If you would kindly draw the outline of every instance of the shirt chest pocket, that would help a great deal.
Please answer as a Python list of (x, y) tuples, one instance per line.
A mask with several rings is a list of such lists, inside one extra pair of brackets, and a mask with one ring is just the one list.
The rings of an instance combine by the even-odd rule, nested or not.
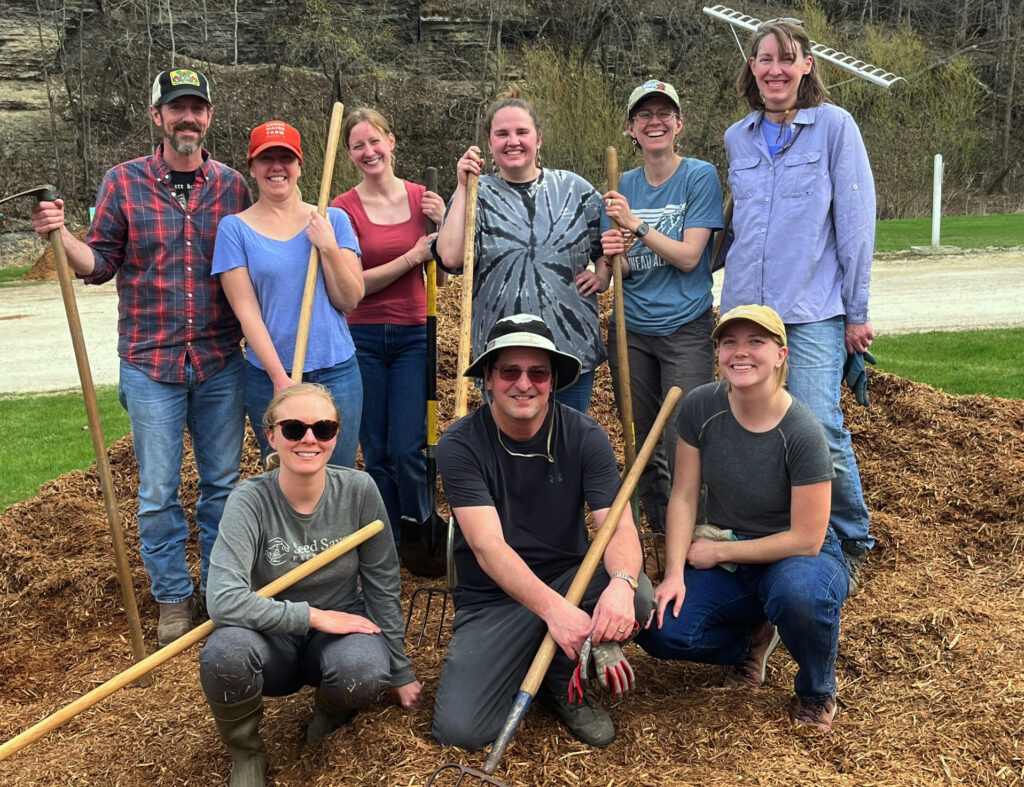
[(747, 157), (730, 161), (728, 177), (728, 185), (735, 201), (744, 200), (755, 196), (759, 191), (759, 185), (763, 175), (758, 171), (759, 157)]
[(781, 197), (794, 198), (804, 198), (812, 196), (820, 186), (823, 181), (824, 175), (821, 168), (821, 152), (816, 152), (793, 155), (787, 152), (781, 156), (781, 164), (783, 181), (781, 192)]

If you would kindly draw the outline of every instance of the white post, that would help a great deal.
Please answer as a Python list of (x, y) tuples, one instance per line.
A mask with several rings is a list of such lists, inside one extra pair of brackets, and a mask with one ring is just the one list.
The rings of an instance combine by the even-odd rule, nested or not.
[(931, 246), (937, 248), (940, 244), (941, 205), (942, 191), (943, 169), (943, 162), (941, 154), (936, 154), (934, 158), (933, 185), (933, 200)]

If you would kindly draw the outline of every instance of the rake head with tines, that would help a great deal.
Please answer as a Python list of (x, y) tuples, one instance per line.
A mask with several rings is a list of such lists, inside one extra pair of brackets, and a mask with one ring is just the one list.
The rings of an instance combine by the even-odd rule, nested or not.
[[(427, 787), (434, 785), (438, 787), (458, 787), (463, 784), (472, 787), (479, 785), (495, 785), (499, 787), (509, 787), (506, 783), (471, 767), (455, 763), (447, 763), (434, 771), (427, 783)], [(443, 777), (438, 780), (439, 775)]]
[(430, 612), (435, 596), (441, 596), (441, 611), (434, 645), (435, 649), (440, 647), (446, 614), (448, 601), (456, 585), (457, 580), (454, 559), (454, 532), (455, 522), (454, 517), (450, 517), (448, 524), (447, 542), (446, 546), (447, 582), (447, 587), (426, 587), (417, 589), (410, 598), (406, 621), (406, 637), (413, 617), (417, 599), (422, 593), (425, 597), (425, 604), (416, 644), (421, 645), (430, 617)]

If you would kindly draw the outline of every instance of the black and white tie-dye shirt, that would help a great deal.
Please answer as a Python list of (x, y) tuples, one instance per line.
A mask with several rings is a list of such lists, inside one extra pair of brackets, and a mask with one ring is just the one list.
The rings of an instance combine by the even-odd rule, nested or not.
[(579, 357), (583, 371), (592, 371), (607, 357), (599, 326), (597, 294), (582, 298), (574, 283), (574, 277), (602, 255), (600, 236), (601, 198), (595, 188), (579, 175), (565, 170), (542, 169), (538, 178), (526, 184), (508, 183), (496, 174), (481, 176), (478, 188), (473, 293), (472, 340), (474, 358), (484, 351), (488, 331), (498, 319), (522, 312), (541, 316), (552, 331), (556, 346)]

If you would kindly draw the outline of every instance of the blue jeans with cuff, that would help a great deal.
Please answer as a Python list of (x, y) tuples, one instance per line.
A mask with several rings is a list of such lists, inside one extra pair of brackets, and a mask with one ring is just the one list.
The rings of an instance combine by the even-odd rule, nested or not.
[(637, 643), (652, 656), (663, 659), (684, 660), (710, 664), (731, 665), (741, 663), (748, 654), (752, 631), (767, 619), (777, 626), (782, 642), (798, 665), (794, 692), (805, 702), (822, 702), (835, 696), (837, 686), (835, 674), (841, 609), (848, 592), (849, 578), (848, 568), (837, 537), (830, 527), (817, 556), (793, 556), (768, 564), (740, 564), (734, 573), (717, 566), (706, 570), (687, 568), (684, 573), (686, 592), (679, 616), (673, 618), (671, 605), (666, 609), (662, 627), (658, 629), (656, 620), (637, 636)]
[(179, 384), (158, 382), (122, 359), (120, 363), (119, 398), (131, 421), (134, 449), (140, 477), (138, 523), (142, 558), (151, 583), (151, 592), (158, 603), (179, 603), (192, 597), (195, 588), (184, 559), (189, 528), (179, 496), (184, 428), (190, 432), (199, 480), (199, 495), (195, 515), (199, 536), (201, 560), (200, 593), (205, 593), (210, 553), (217, 535), (225, 501), (238, 482), (244, 427), (243, 391), (245, 362), (240, 351), (221, 370), (199, 383), (190, 363), (186, 362), (186, 381)]

